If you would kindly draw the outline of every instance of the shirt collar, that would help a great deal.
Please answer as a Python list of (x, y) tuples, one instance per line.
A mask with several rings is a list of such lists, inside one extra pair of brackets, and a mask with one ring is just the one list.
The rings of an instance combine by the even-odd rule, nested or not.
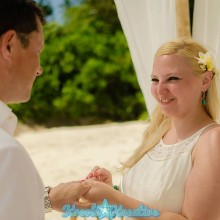
[(1, 101), (0, 102), (0, 127), (5, 131), (11, 135), (13, 135), (15, 131), (17, 124), (17, 118), (16, 116), (8, 106)]

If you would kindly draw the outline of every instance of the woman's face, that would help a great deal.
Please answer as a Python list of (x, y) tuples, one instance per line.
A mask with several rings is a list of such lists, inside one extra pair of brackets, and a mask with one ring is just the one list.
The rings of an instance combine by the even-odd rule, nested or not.
[(169, 55), (163, 55), (155, 57), (153, 66), (152, 77), (152, 83), (151, 90), (152, 94), (158, 103), (161, 107), (163, 114), (173, 117), (183, 117), (190, 112), (196, 110), (201, 107), (202, 82), (202, 78), (195, 75), (187, 59), (179, 55), (175, 54)]

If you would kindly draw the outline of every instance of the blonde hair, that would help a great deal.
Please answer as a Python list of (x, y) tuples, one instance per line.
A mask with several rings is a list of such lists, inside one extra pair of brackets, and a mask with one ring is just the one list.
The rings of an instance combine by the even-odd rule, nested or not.
[[(159, 105), (157, 105), (151, 117), (150, 124), (144, 133), (142, 142), (140, 146), (136, 150), (132, 156), (123, 164), (122, 170), (125, 170), (126, 168), (130, 168), (136, 164), (145, 154), (155, 146), (166, 133), (170, 129), (171, 123), (171, 119), (163, 114)], [(179, 39), (168, 42), (162, 45), (156, 52), (155, 57), (163, 55), (176, 54), (188, 58), (192, 67), (197, 75), (203, 74), (204, 72), (199, 65), (195, 57), (198, 57), (199, 52), (205, 53), (208, 51), (204, 47), (190, 38), (182, 38), (184, 39)], [(219, 122), (220, 103), (218, 91), (220, 84), (219, 74), (215, 74), (213, 71), (214, 76), (212, 80), (211, 85), (208, 90), (206, 110), (208, 115), (216, 122)]]

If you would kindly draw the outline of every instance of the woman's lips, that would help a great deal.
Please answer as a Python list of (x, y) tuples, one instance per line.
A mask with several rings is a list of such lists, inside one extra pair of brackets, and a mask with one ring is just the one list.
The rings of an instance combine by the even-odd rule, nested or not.
[(171, 99), (162, 99), (158, 100), (160, 101), (160, 103), (164, 104), (168, 104), (174, 100), (176, 99), (173, 98)]

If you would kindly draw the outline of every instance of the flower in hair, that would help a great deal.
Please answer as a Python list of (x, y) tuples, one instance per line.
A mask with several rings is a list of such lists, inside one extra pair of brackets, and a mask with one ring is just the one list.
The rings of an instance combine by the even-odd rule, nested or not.
[(205, 54), (201, 52), (199, 52), (199, 58), (195, 57), (198, 61), (198, 63), (199, 63), (202, 70), (205, 71), (210, 71), (214, 73), (215, 71), (215, 63), (212, 53), (209, 51), (205, 53)]

